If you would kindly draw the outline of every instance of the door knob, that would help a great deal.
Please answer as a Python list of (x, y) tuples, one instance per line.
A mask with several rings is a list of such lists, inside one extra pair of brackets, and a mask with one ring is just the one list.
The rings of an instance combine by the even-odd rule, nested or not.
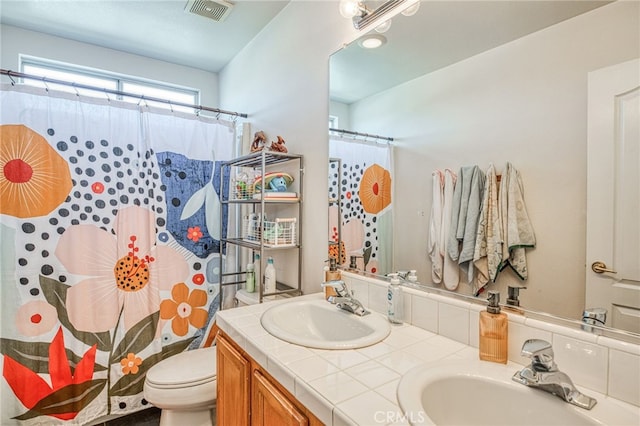
[(597, 262), (592, 263), (591, 267), (594, 272), (600, 274), (607, 272), (608, 273), (617, 274), (617, 271), (612, 270), (607, 268), (606, 264), (605, 263), (600, 261), (595, 261)]

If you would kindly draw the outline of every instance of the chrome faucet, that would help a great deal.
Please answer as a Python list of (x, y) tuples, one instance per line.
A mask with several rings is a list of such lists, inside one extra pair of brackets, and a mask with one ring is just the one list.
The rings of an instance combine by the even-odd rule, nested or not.
[(524, 342), (521, 352), (521, 355), (531, 359), (531, 364), (521, 370), (516, 372), (512, 378), (515, 381), (530, 387), (539, 388), (545, 391), (553, 394), (576, 406), (589, 410), (593, 408), (597, 402), (595, 399), (583, 394), (576, 389), (571, 379), (564, 373), (558, 370), (557, 366), (554, 360), (554, 355), (552, 347), (550, 343), (546, 341), (538, 339), (530, 339)]
[(332, 287), (335, 289), (337, 296), (330, 296), (328, 299), (329, 302), (335, 304), (340, 309), (362, 316), (366, 315), (370, 313), (362, 304), (361, 302), (354, 298), (352, 293), (349, 290), (343, 280), (333, 280), (322, 283), (322, 287)]

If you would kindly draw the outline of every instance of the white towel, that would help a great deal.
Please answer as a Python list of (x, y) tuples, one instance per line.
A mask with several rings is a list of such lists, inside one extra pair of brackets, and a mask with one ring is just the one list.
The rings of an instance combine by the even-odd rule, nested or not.
[(523, 186), (520, 173), (508, 162), (507, 167), (503, 174), (500, 186), (500, 212), (502, 223), (503, 236), (502, 259), (500, 270), (509, 265), (522, 280), (526, 280), (528, 276), (525, 248), (534, 248), (536, 243), (532, 225), (529, 219), (524, 200)]
[(444, 175), (440, 170), (435, 170), (432, 174), (432, 202), (429, 225), (428, 244), (428, 252), (432, 265), (432, 279), (433, 283), (437, 284), (441, 283), (442, 279), (444, 262), (443, 247), (441, 247), (442, 235), (442, 218), (444, 198)]
[(457, 262), (467, 274), (467, 282), (472, 283), (474, 274), (474, 269), (470, 263), (473, 259), (479, 217), (480, 213), (485, 181), (484, 173), (476, 166), (468, 166), (460, 169), (455, 189), (451, 215), (452, 220), (447, 247), (447, 251), (450, 257)]
[(451, 226), (451, 217), (454, 189), (456, 184), (457, 176), (453, 171), (446, 169), (444, 173), (443, 205), (442, 218), (442, 222), (441, 241), (440, 245), (444, 259), (443, 281), (446, 288), (450, 290), (454, 290), (458, 287), (459, 279), (459, 268), (457, 262), (453, 260), (446, 252), (446, 248)]
[(478, 272), (473, 285), (473, 293), (477, 296), (490, 280), (494, 280), (497, 275), (502, 258), (502, 236), (500, 212), (498, 205), (498, 194), (497, 175), (494, 166), (491, 164), (486, 173), (486, 185), (479, 220), (476, 240), (474, 252), (474, 265)]

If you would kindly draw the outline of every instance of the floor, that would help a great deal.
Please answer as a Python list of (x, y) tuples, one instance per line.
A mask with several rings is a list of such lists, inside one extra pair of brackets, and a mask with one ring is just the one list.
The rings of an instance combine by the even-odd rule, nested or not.
[(160, 421), (160, 409), (153, 407), (135, 413), (102, 423), (98, 426), (158, 426)]

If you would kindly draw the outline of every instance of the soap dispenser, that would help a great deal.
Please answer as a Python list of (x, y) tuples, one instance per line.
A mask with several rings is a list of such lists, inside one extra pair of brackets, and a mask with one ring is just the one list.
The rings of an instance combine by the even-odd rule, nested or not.
[(506, 364), (508, 357), (508, 320), (507, 315), (501, 312), (499, 304), (501, 294), (497, 291), (489, 291), (488, 300), (489, 304), (486, 311), (479, 312), (479, 356), (481, 360), (489, 361)]
[[(337, 262), (335, 258), (331, 258), (327, 261), (329, 261), (329, 267), (325, 271), (324, 282), (335, 281), (341, 279), (341, 273), (337, 267)], [(327, 301), (331, 297), (337, 297), (337, 294), (335, 288), (328, 286), (324, 286), (325, 294), (325, 298)]]
[(400, 324), (402, 323), (403, 313), (403, 295), (398, 274), (394, 273), (388, 275), (391, 277), (387, 295), (388, 303), (388, 318), (391, 323)]

